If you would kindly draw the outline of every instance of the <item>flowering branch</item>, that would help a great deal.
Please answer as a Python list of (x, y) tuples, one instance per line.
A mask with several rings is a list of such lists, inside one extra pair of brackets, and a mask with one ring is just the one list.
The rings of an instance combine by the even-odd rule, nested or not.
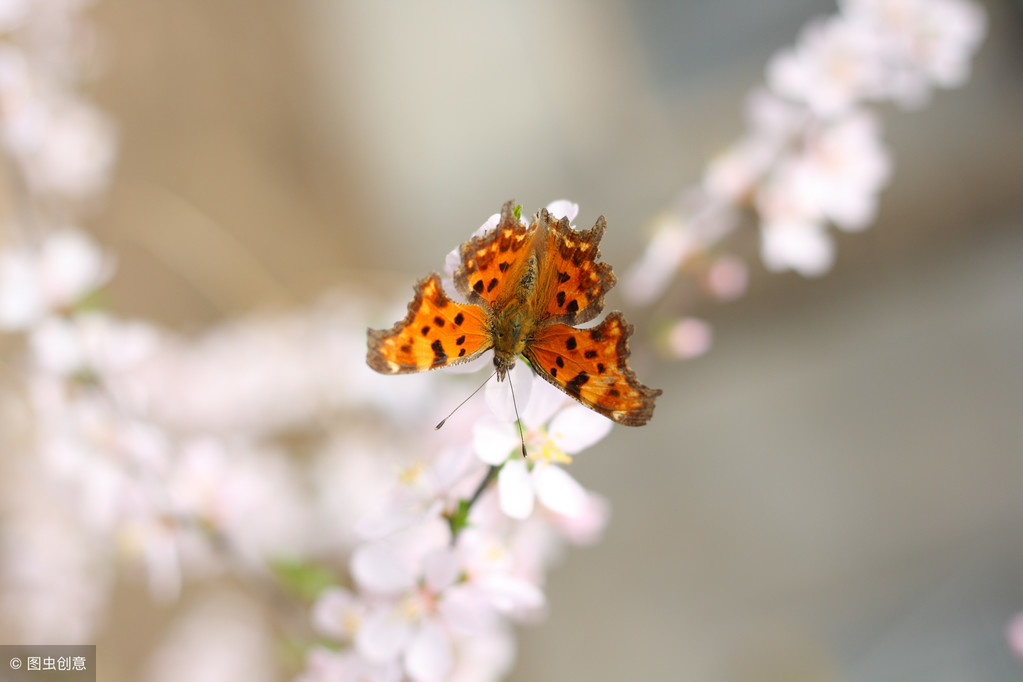
[[(711, 163), (700, 185), (685, 192), (681, 200), (660, 217), (643, 256), (627, 273), (624, 285), (627, 298), (638, 305), (653, 305), (681, 272), (694, 277), (705, 291), (718, 300), (732, 300), (743, 293), (747, 278), (744, 262), (722, 246), (743, 224), (744, 215), (759, 223), (760, 257), (766, 267), (773, 272), (792, 270), (810, 278), (826, 273), (834, 262), (834, 246), (827, 225), (851, 232), (867, 229), (876, 216), (878, 194), (891, 177), (891, 157), (882, 142), (880, 121), (867, 105), (889, 101), (908, 109), (926, 104), (934, 87), (952, 88), (964, 85), (969, 75), (969, 64), (985, 33), (985, 13), (971, 0), (840, 0), (838, 14), (808, 23), (795, 46), (778, 52), (768, 63), (766, 85), (753, 91), (747, 106), (749, 131)], [(703, 322), (685, 316), (671, 325), (664, 339), (668, 351), (677, 357), (691, 357), (707, 350), (711, 330)]]

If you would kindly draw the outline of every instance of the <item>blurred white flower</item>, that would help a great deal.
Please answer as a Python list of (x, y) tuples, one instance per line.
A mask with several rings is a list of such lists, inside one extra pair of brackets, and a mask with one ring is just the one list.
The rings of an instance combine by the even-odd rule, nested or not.
[(111, 262), (87, 235), (77, 230), (66, 228), (49, 233), (38, 248), (23, 246), (0, 251), (0, 330), (23, 330), (36, 323), (49, 314), (69, 308), (105, 283), (112, 273)]
[(879, 50), (879, 37), (861, 22), (852, 22), (839, 15), (809, 23), (804, 29), (796, 45), (780, 52), (773, 57), (767, 66), (767, 80), (773, 91), (799, 102), (804, 103), (817, 115), (825, 119), (843, 114), (858, 102), (880, 90), (883, 74), (880, 64), (875, 56)]
[(822, 129), (815, 135), (810, 136), (805, 147), (795, 161), (791, 179), (807, 214), (828, 219), (840, 228), (848, 230), (864, 229), (874, 220), (878, 194), (890, 176), (891, 160), (882, 142), (877, 118), (865, 111), (857, 111)]
[(84, 102), (69, 99), (51, 102), (43, 123), (35, 127), (43, 129), (36, 144), (19, 143), (26, 178), (34, 190), (44, 195), (53, 194), (74, 199), (92, 197), (107, 186), (116, 156), (116, 140), (113, 126), (105, 116)]
[(312, 646), (307, 653), (303, 672), (293, 682), (401, 682), (403, 677), (401, 667), (397, 662), (382, 665), (371, 663), (352, 650), (336, 652), (320, 646)]
[(872, 221), (876, 210), (878, 192), (889, 177), (890, 160), (881, 143), (876, 119), (867, 112), (855, 111), (808, 136), (805, 146), (799, 153), (779, 161), (773, 173), (761, 186), (756, 196), (756, 207), (761, 217), (761, 255), (766, 266), (773, 271), (792, 269), (806, 276), (818, 276), (830, 269), (834, 257), (832, 240), (827, 233), (824, 221), (829, 220), (846, 230), (862, 229)]
[(242, 564), (234, 569), (263, 566), (271, 559), (282, 556), (304, 556), (307, 542), (308, 515), (294, 473), (283, 455), (265, 450), (257, 451), (239, 446), (228, 452), (223, 442), (212, 439), (189, 440), (179, 446), (165, 479), (169, 512), (176, 518), (187, 519), (199, 534), (211, 533), (216, 535), (210, 543), (202, 543), (207, 555), (209, 545), (226, 542), (233, 560)]
[(145, 323), (121, 321), (103, 313), (88, 313), (69, 318), (50, 318), (43, 321), (31, 331), (30, 342), (34, 360), (43, 371), (59, 376), (69, 376), (86, 371), (106, 378), (126, 372), (152, 356), (160, 345), (161, 338), (157, 329)]
[(312, 611), (312, 624), (318, 633), (338, 641), (350, 641), (364, 618), (365, 612), (365, 604), (350, 591), (340, 587), (332, 587), (321, 593), (314, 604)]
[(776, 271), (794, 270), (807, 277), (815, 277), (823, 275), (830, 269), (834, 259), (834, 245), (824, 226), (816, 222), (795, 220), (779, 220), (774, 222), (764, 223), (761, 228), (761, 258), (769, 270)]
[(31, 0), (0, 0), (0, 31), (7, 32), (17, 29), (24, 21), (31, 6)]
[(416, 459), (401, 468), (397, 475), (397, 482), (391, 490), (373, 503), (374, 509), (358, 520), (355, 531), (367, 539), (382, 538), (421, 522), (440, 517), (441, 512), (450, 512), (457, 499), (463, 499), (471, 495), (472, 489), (484, 476), (483, 468), (467, 446), (449, 447), (431, 459)]
[(878, 95), (892, 99), (904, 106), (919, 106), (925, 103), (933, 86), (949, 88), (963, 85), (970, 74), (970, 61), (986, 32), (986, 14), (977, 4), (961, 0), (842, 0), (839, 5), (848, 21), (861, 26), (878, 37), (879, 52), (876, 56), (883, 68), (883, 78)]
[(97, 537), (63, 504), (59, 491), (48, 486), (45, 467), (24, 455), (19, 464), (6, 462), (0, 487), (4, 523), (0, 529), (0, 596), (0, 613), (10, 635), (20, 641), (71, 644), (94, 640), (105, 614), (113, 577), (110, 566), (101, 552), (96, 551)]
[[(474, 637), (498, 627), (497, 610), (511, 611), (519, 607), (534, 607), (543, 602), (542, 593), (534, 586), (506, 572), (504, 565), (492, 565), (481, 571), (480, 566), (467, 564), (457, 548), (438, 546), (415, 557), (406, 554), (392, 546), (378, 543), (359, 548), (353, 556), (351, 568), (356, 583), (368, 593), (370, 601), (354, 633), (354, 641), (358, 652), (369, 661), (381, 665), (400, 660), (407, 675), (414, 680), (442, 680), (447, 678), (454, 666), (458, 644), (462, 637)], [(320, 598), (336, 600), (332, 594)]]

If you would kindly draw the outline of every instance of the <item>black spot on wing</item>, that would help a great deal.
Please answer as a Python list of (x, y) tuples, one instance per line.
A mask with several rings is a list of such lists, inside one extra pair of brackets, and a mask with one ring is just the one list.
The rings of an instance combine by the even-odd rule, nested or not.
[(498, 286), (498, 279), (496, 278), (492, 278), (488, 284), (486, 288), (486, 290), (488, 293)]
[(474, 291), (479, 294), (483, 293), (485, 289), (485, 286), (481, 278), (480, 280), (477, 280), (473, 286)]
[(463, 336), (459, 336), (456, 340), (456, 345), (460, 346), (464, 343), (466, 338), (465, 335), (461, 335)]
[(574, 299), (567, 304), (566, 311), (570, 314), (574, 314), (579, 311), (579, 307), (578, 300)]
[(434, 353), (434, 364), (440, 364), (446, 361), (448, 356), (445, 351), (442, 343), (440, 339), (436, 339), (430, 346)]
[(570, 274), (562, 272), (557, 272), (558, 282), (563, 284), (570, 279)]
[(455, 316), (454, 320), (454, 324), (459, 327), (464, 321), (464, 315), (460, 312)]
[(423, 336), (427, 336), (431, 328), (428, 325), (423, 327), (422, 326), (421, 333)]
[(437, 315), (434, 319), (434, 324), (438, 326), (439, 327), (444, 327), (445, 325), (445, 320), (442, 318), (438, 316)]
[(562, 357), (558, 356), (556, 359), (556, 363), (559, 368), (563, 368), (564, 366), (564, 361)]
[(574, 337), (570, 336), (566, 342), (566, 348), (569, 350), (573, 350), (577, 347), (577, 343)]
[(565, 385), (566, 391), (571, 395), (577, 398), (580, 396), (581, 389), (589, 380), (589, 376), (584, 370), (578, 374)]
[(566, 295), (566, 291), (558, 291), (556, 298), (558, 306), (562, 307), (565, 305)]
[(584, 357), (588, 359), (592, 359), (596, 357), (598, 355), (597, 351), (591, 349), (586, 351), (585, 350)]

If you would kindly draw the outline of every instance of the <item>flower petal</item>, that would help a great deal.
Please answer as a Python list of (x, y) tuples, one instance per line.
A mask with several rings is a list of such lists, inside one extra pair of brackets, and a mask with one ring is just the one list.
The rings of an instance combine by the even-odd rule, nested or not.
[(761, 257), (768, 270), (777, 271), (792, 269), (807, 277), (821, 276), (830, 269), (834, 259), (834, 244), (822, 225), (798, 221), (779, 221), (762, 225), (761, 234)]
[(360, 620), (361, 605), (351, 592), (341, 587), (332, 587), (324, 591), (317, 599), (312, 608), (312, 623), (318, 633), (339, 640), (349, 639), (353, 634)]
[(515, 421), (519, 416), (515, 409), (516, 405), (524, 407), (529, 403), (533, 382), (533, 373), (526, 363), (518, 362), (508, 373), (508, 379), (514, 386), (509, 386), (504, 382), (498, 381), (496, 376), (487, 382), (484, 392), (485, 400), (497, 418), (506, 421)]
[(500, 421), (494, 417), (488, 415), (480, 418), (473, 426), (473, 448), (479, 458), (488, 464), (498, 465), (505, 461), (512, 452), (516, 451), (519, 444), (519, 437), (515, 425)]
[(550, 420), (569, 399), (565, 394), (537, 375), (535, 375), (528, 403), (519, 403), (523, 409), (520, 415), (524, 426), (530, 430), (538, 429)]
[(569, 474), (558, 466), (552, 465), (538, 465), (532, 473), (533, 483), (537, 496), (544, 505), (553, 511), (572, 518), (580, 516), (585, 510), (587, 498), (587, 494), (584, 488)]
[(408, 567), (386, 546), (382, 544), (361, 545), (356, 549), (352, 557), (350, 566), (352, 574), (359, 586), (367, 591), (382, 594), (396, 594), (412, 588), (415, 579)]
[(554, 444), (566, 453), (573, 454), (581, 451), (591, 446), (605, 437), (611, 430), (613, 422), (587, 408), (577, 405), (573, 405), (559, 412), (551, 422), (547, 432)]
[(433, 620), (426, 620), (414, 636), (405, 655), (405, 668), (410, 677), (418, 682), (434, 682), (447, 679), (453, 665), (452, 642), (447, 632)]
[(366, 658), (374, 662), (383, 663), (395, 659), (406, 647), (412, 633), (410, 624), (400, 617), (399, 613), (394, 606), (385, 606), (375, 610), (368, 615), (356, 634), (355, 641), (358, 651)]
[(543, 591), (531, 582), (507, 573), (494, 573), (483, 577), (479, 582), (480, 587), (485, 591), (494, 607), (503, 612), (524, 611), (535, 611), (544, 607), (546, 602)]
[(476, 635), (496, 628), (499, 622), (497, 614), (486, 595), (478, 586), (467, 584), (460, 584), (446, 590), (437, 608), (439, 613), (450, 628), (455, 632), (462, 635)]
[(550, 215), (556, 219), (567, 218), (571, 224), (579, 214), (579, 205), (568, 200), (563, 199), (553, 201), (546, 206)]
[(427, 588), (436, 593), (454, 584), (458, 576), (460, 570), (458, 558), (453, 549), (449, 547), (441, 547), (430, 552), (423, 558), (423, 576)]
[(522, 520), (529, 517), (533, 510), (534, 504), (534, 493), (528, 470), (525, 462), (520, 460), (510, 460), (502, 468), (498, 477), (498, 490), (501, 509), (509, 517)]

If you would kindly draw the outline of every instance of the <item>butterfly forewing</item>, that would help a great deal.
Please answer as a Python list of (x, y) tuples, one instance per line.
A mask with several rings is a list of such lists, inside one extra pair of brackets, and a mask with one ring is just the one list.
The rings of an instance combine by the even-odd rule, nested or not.
[(490, 347), (490, 336), (487, 330), (485, 313), (478, 306), (454, 302), (444, 294), (438, 275), (433, 274), (416, 283), (414, 300), (409, 304), (407, 317), (389, 330), (369, 330), (367, 362), (371, 368), (381, 373), (394, 374), (415, 372), (469, 361)]
[(503, 207), (499, 224), (494, 230), (465, 242), (460, 248), (461, 264), (454, 274), (454, 282), (457, 289), (469, 302), (484, 305), (493, 310), (514, 293), (533, 251), (534, 236), (536, 232), (536, 225), (524, 226), (514, 214), (514, 202), (507, 202)]
[(573, 325), (586, 322), (596, 317), (603, 308), (603, 299), (606, 292), (614, 286), (616, 279), (609, 264), (596, 262), (599, 257), (599, 243), (606, 228), (605, 220), (602, 216), (591, 229), (578, 231), (572, 229), (567, 219), (556, 221), (551, 219), (547, 211), (542, 210), (538, 220), (541, 231), (546, 235), (544, 249), (544, 264), (540, 275), (541, 285), (538, 289), (542, 294), (544, 300), (538, 301), (541, 319)]
[(548, 381), (585, 405), (621, 424), (635, 426), (645, 424), (652, 415), (655, 399), (662, 391), (642, 385), (627, 364), (629, 354), (628, 341), (633, 329), (618, 312), (613, 312), (596, 328), (578, 329), (560, 323), (547, 326), (540, 330), (527, 350), (526, 355), (535, 370)]

